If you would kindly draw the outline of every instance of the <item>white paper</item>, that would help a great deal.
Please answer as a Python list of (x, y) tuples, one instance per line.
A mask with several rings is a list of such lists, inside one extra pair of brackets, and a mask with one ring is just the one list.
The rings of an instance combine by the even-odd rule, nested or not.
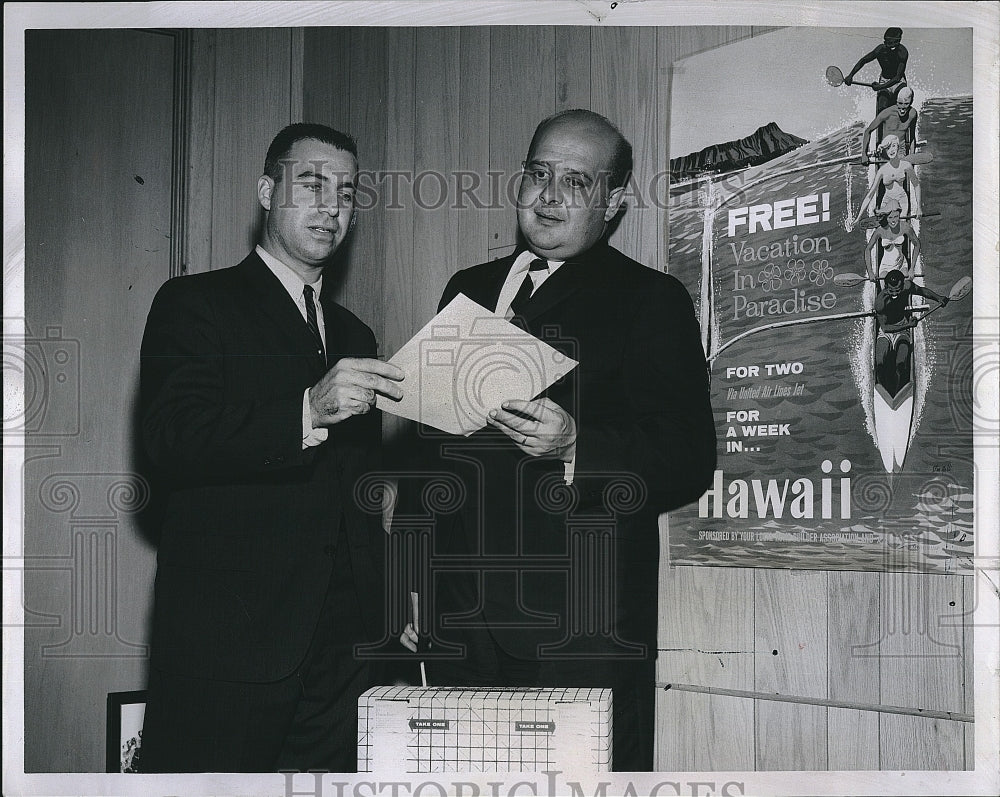
[(419, 422), (450, 433), (468, 435), (486, 425), (488, 412), (510, 399), (531, 400), (575, 367), (576, 361), (460, 293), (388, 361), (406, 372), (401, 384), (404, 394), (400, 402), (378, 395), (376, 405), (380, 410)]

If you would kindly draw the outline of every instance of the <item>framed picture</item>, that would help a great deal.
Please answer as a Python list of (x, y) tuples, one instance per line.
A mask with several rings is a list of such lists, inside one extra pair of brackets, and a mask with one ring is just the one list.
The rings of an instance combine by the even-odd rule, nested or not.
[(106, 772), (131, 773), (137, 772), (142, 740), (142, 729), (146, 699), (146, 692), (142, 690), (109, 693), (107, 699)]

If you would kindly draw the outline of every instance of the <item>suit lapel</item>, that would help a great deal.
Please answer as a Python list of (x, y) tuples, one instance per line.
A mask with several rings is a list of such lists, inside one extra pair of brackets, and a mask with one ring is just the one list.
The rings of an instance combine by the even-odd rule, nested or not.
[(350, 338), (349, 332), (339, 321), (340, 317), (337, 304), (332, 297), (331, 292), (327, 290), (326, 285), (332, 283), (332, 278), (330, 281), (324, 280), (324, 289), (319, 297), (323, 309), (325, 332), (327, 362), (330, 366), (338, 359), (345, 356), (358, 356), (355, 347), (356, 341)]
[(244, 282), (253, 293), (255, 306), (258, 312), (268, 317), (288, 340), (292, 350), (303, 354), (312, 353), (317, 363), (322, 364), (322, 360), (315, 352), (315, 341), (298, 308), (281, 283), (256, 253), (252, 253), (237, 267), (243, 271)]
[(574, 297), (582, 290), (590, 288), (601, 276), (602, 263), (607, 259), (609, 249), (604, 243), (600, 243), (580, 257), (566, 261), (555, 273), (548, 277), (535, 292), (525, 308), (524, 317), (528, 322), (549, 312), (558, 306)]
[(495, 261), (494, 267), (478, 285), (463, 286), (468, 288), (467, 297), (495, 313), (499, 296), (507, 276), (514, 261), (519, 253), (517, 251), (514, 255)]
[(530, 321), (551, 310), (558, 305), (568, 300), (580, 290), (579, 274), (573, 272), (577, 271), (578, 264), (567, 261), (553, 274), (549, 276), (535, 292), (525, 307), (523, 315), (526, 321)]

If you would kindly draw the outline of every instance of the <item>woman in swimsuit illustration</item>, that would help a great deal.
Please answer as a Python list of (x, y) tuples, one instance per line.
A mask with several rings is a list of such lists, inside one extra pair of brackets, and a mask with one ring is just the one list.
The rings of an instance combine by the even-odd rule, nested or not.
[[(887, 196), (878, 209), (879, 225), (872, 230), (865, 252), (865, 261), (868, 277), (873, 280), (884, 275), (890, 270), (897, 269), (902, 272), (907, 279), (912, 279), (914, 266), (920, 253), (920, 242), (918, 236), (909, 223), (901, 220), (901, 209), (898, 201)], [(876, 273), (874, 266), (874, 251), (880, 243), (882, 252)]]
[(861, 203), (857, 215), (850, 226), (855, 226), (876, 195), (880, 187), (884, 188), (883, 200), (894, 199), (899, 204), (902, 217), (920, 213), (920, 196), (919, 183), (914, 169), (911, 163), (900, 158), (900, 147), (899, 138), (895, 135), (887, 135), (880, 144), (879, 150), (888, 160), (878, 169), (870, 189)]

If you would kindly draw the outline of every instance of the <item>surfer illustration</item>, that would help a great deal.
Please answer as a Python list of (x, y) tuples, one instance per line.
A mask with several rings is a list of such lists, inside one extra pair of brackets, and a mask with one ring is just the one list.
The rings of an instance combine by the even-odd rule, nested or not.
[[(875, 280), (893, 270), (900, 270), (906, 279), (912, 280), (914, 273), (914, 265), (917, 261), (920, 253), (920, 241), (913, 227), (907, 222), (901, 219), (901, 207), (896, 199), (887, 196), (878, 210), (878, 224), (871, 233), (865, 251), (865, 264), (869, 279)], [(877, 249), (881, 249), (877, 273), (874, 266), (874, 254)]]
[[(896, 135), (888, 135), (881, 142), (879, 148), (888, 160), (877, 171), (868, 192), (862, 201), (857, 214), (851, 223), (851, 227), (855, 226), (876, 195), (880, 187), (884, 189), (883, 199), (895, 199), (899, 205), (903, 216), (920, 213), (920, 186), (913, 166), (909, 161), (901, 159), (899, 139)], [(912, 205), (910, 199), (912, 193)]]
[(895, 135), (901, 144), (902, 154), (909, 154), (913, 149), (916, 139), (916, 127), (919, 113), (913, 108), (914, 94), (912, 88), (904, 87), (897, 93), (895, 106), (887, 108), (877, 114), (864, 130), (861, 137), (862, 164), (867, 165), (869, 161), (869, 153), (874, 156), (874, 150), (870, 151), (869, 146), (871, 135), (874, 131), (880, 140), (889, 135)]

